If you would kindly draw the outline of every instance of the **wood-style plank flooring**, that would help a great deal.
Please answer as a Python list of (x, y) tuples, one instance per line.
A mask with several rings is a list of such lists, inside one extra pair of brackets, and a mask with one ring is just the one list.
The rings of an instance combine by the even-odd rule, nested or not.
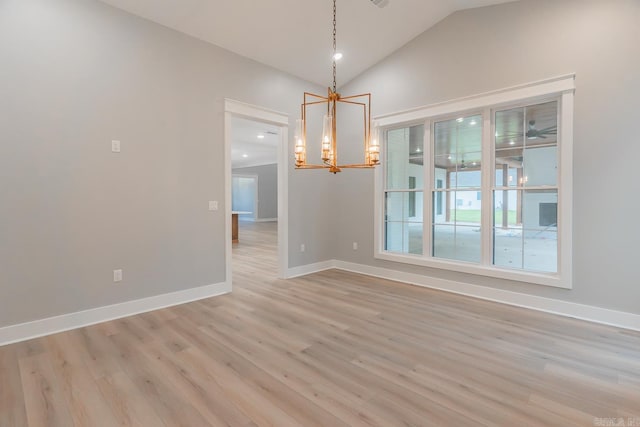
[(640, 422), (640, 333), (613, 328), (340, 271), (328, 271), (286, 281), (276, 279), (276, 225), (271, 223), (241, 224), (239, 245), (234, 245), (234, 293), (0, 348), (0, 427), (9, 426), (279, 426), (463, 426), (486, 425), (515, 426), (590, 426), (609, 421)]

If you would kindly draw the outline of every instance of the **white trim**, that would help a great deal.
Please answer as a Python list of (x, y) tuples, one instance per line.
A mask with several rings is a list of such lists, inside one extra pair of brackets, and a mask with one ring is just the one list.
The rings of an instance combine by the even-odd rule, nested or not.
[(244, 164), (240, 166), (237, 165), (235, 166), (232, 165), (232, 170), (248, 168), (252, 168), (261, 166), (276, 165), (277, 167), (277, 160), (276, 162), (270, 161), (258, 161), (254, 163), (252, 163)]
[[(377, 190), (383, 188), (385, 178), (387, 145), (385, 143), (382, 149), (380, 151), (380, 165), (374, 169), (373, 179), (374, 189), (374, 253), (382, 252), (383, 248), (384, 225), (384, 201), (383, 192)], [(383, 130), (384, 134), (379, 135), (385, 142), (387, 139), (388, 130)]]
[(227, 98), (225, 98), (224, 101), (225, 112), (231, 113), (237, 116), (241, 116), (249, 119), (263, 121), (282, 126), (288, 126), (289, 122), (287, 114), (259, 106), (250, 104)]
[(288, 164), (289, 134), (288, 125), (289, 119), (287, 114), (268, 109), (260, 106), (253, 105), (230, 99), (224, 98), (225, 123), (224, 139), (225, 147), (225, 225), (226, 229), (225, 236), (225, 248), (226, 280), (232, 284), (232, 252), (231, 229), (231, 179), (232, 175), (231, 154), (231, 117), (238, 116), (254, 120), (266, 122), (280, 127), (280, 139), (278, 145), (277, 178), (278, 208), (278, 277), (282, 278), (286, 277), (288, 266), (288, 174), (289, 168)]
[(336, 262), (335, 260), (329, 260), (290, 268), (287, 271), (285, 278), (289, 279), (310, 274), (317, 272), (324, 271), (330, 269), (335, 268)]
[(573, 195), (572, 191), (573, 187), (573, 141), (574, 119), (574, 92), (564, 92), (559, 103), (561, 116), (560, 119), (559, 136), (561, 141), (559, 145), (560, 184), (558, 191), (559, 209), (559, 220), (560, 246), (558, 256), (559, 273), (565, 278), (565, 283), (569, 289), (572, 287), (573, 274), (572, 263), (572, 254), (571, 249), (573, 242)]
[[(425, 220), (423, 224), (424, 255), (419, 256), (384, 251), (383, 195), (385, 171), (377, 168), (374, 173), (375, 196), (374, 201), (374, 258), (486, 276), (568, 289), (572, 289), (572, 192), (573, 102), (575, 86), (575, 73), (540, 81), (409, 110), (375, 117), (379, 126), (388, 130), (420, 122), (425, 123), (425, 165), (430, 164), (430, 170), (424, 175), (431, 178), (425, 184)], [(491, 254), (493, 250), (493, 237), (490, 227), (483, 227), (482, 238), (483, 259), (480, 264), (434, 258), (431, 253), (431, 221), (433, 185), (433, 171), (431, 121), (436, 117), (444, 117), (463, 114), (483, 114), (483, 142), (492, 141), (489, 148), (483, 147), (482, 162), (486, 165), (494, 165), (494, 127), (493, 112), (500, 108), (546, 101), (551, 97), (558, 99), (559, 119), (559, 165), (560, 173), (558, 186), (559, 223), (566, 225), (559, 227), (558, 273), (539, 273), (526, 270), (513, 270), (491, 265)], [(482, 193), (491, 195), (493, 166), (483, 168)], [(483, 224), (492, 224), (492, 204), (484, 201), (482, 211)], [(387, 152), (385, 131), (385, 146), (382, 152)]]
[(278, 218), (258, 218), (254, 219), (254, 222), (277, 222), (278, 220)]
[(290, 166), (289, 157), (289, 129), (288, 124), (281, 127), (280, 138), (278, 149), (277, 184), (277, 210), (278, 260), (278, 278), (285, 278), (289, 263), (289, 251), (288, 214), (289, 204), (288, 200), (289, 190), (288, 183)]
[[(433, 197), (435, 187), (436, 189), (435, 167), (434, 169), (435, 159), (434, 152), (432, 148), (433, 133), (430, 119), (426, 119), (424, 123), (423, 156), (423, 165), (430, 165), (427, 167), (423, 167), (423, 250), (424, 255), (432, 256), (432, 229), (431, 225), (434, 206)], [(381, 206), (383, 216), (385, 206)], [(385, 138), (385, 151), (387, 147), (387, 141)], [(446, 205), (446, 198), (442, 203)], [(383, 253), (381, 249), (378, 253)], [(380, 192), (376, 189), (376, 193)]]
[(224, 142), (225, 164), (224, 163), (225, 189), (224, 217), (225, 229), (224, 235), (225, 243), (225, 281), (232, 285), (233, 281), (232, 276), (232, 172), (231, 157), (232, 135), (232, 114), (227, 111), (227, 100), (225, 100), (224, 129)]
[(337, 269), (409, 284), (468, 296), (481, 299), (558, 315), (631, 330), (640, 331), (640, 314), (625, 312), (538, 296), (443, 279), (389, 269), (337, 260), (332, 260), (305, 266), (296, 267), (297, 272), (309, 271), (305, 274), (331, 269)]
[(225, 294), (231, 291), (230, 283), (223, 282), (215, 284), (178, 291), (96, 308), (23, 323), (0, 328), (0, 346), (53, 334), (125, 317), (199, 300)]
[(434, 117), (472, 110), (480, 110), (489, 105), (496, 106), (523, 100), (533, 99), (555, 93), (569, 92), (575, 90), (575, 74), (566, 75), (489, 92), (479, 94), (454, 100), (438, 103), (398, 112), (381, 115), (374, 118), (380, 128), (408, 122), (421, 121), (428, 117)]
[(499, 267), (488, 266), (460, 261), (435, 258), (429, 258), (416, 255), (387, 252), (375, 253), (375, 258), (389, 261), (435, 268), (478, 275), (486, 276), (535, 284), (570, 289), (571, 287), (564, 282), (558, 275), (554, 274), (537, 273), (526, 270), (511, 270)]
[(624, 312), (537, 296), (454, 281), (441, 279), (410, 273), (336, 260), (333, 266), (338, 269), (430, 288), (470, 296), (477, 298), (564, 316), (634, 330), (640, 330), (640, 315), (632, 313)]

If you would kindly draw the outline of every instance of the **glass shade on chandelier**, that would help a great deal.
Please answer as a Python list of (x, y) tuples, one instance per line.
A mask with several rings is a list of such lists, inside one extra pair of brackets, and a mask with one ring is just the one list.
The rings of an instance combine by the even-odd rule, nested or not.
[(295, 143), (294, 153), (295, 153), (296, 166), (302, 165), (306, 163), (306, 150), (304, 134), (304, 120), (300, 119), (296, 119), (296, 128), (294, 137)]
[(380, 160), (380, 138), (379, 140), (380, 134), (379, 129), (376, 123), (374, 123), (369, 140), (368, 155), (368, 163), (378, 164)]
[(323, 127), (321, 147), (321, 157), (324, 162), (326, 162), (330, 160), (332, 156), (332, 144), (333, 140), (332, 133), (332, 124), (333, 120), (331, 115), (324, 115), (323, 120)]

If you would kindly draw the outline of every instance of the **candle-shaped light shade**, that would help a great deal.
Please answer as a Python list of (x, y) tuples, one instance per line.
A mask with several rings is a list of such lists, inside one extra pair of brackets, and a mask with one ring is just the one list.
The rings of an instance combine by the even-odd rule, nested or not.
[(374, 165), (379, 163), (380, 147), (380, 141), (379, 137), (380, 133), (377, 124), (374, 123), (372, 127), (371, 132), (369, 144), (369, 156), (370, 164)]
[(304, 121), (301, 119), (296, 119), (296, 128), (294, 138), (295, 142), (295, 146), (294, 150), (295, 154), (296, 165), (303, 165), (306, 161), (306, 149), (304, 135)]
[(322, 161), (328, 161), (331, 159), (332, 137), (332, 115), (325, 115), (323, 119), (323, 129), (321, 146), (322, 148)]

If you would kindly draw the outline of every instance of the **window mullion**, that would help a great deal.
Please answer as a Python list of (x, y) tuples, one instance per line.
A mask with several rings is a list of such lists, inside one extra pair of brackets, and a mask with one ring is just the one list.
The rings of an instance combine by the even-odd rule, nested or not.
[(493, 158), (495, 127), (491, 108), (485, 108), (483, 111), (483, 120), (482, 153), (481, 206), (481, 243), (482, 247), (481, 258), (481, 264), (487, 266), (493, 265), (493, 202), (492, 187), (495, 163)]
[(428, 257), (432, 257), (432, 234), (433, 212), (432, 203), (433, 205), (433, 189), (435, 188), (434, 179), (434, 152), (431, 124), (431, 120), (426, 120), (424, 124), (424, 142), (423, 146), (424, 150), (423, 165), (424, 163), (423, 172), (424, 176), (423, 195), (423, 256)]

